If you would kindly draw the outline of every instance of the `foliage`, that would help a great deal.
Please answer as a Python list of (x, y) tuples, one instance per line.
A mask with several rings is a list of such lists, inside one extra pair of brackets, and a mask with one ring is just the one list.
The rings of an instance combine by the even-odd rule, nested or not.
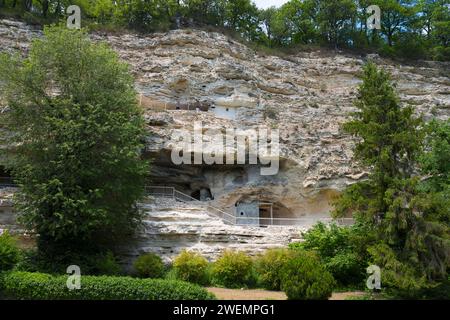
[(107, 253), (99, 254), (93, 257), (91, 265), (93, 266), (91, 273), (97, 275), (118, 275), (122, 273), (122, 268), (118, 263), (116, 258), (112, 252), (108, 251)]
[(4, 82), (0, 94), (10, 108), (1, 120), (7, 129), (13, 133), (10, 138), (9, 160), (16, 182), (21, 185), (15, 201), (22, 222), (39, 235), (38, 245), (42, 250), (59, 249), (61, 254), (67, 251), (84, 251), (93, 247), (107, 248), (131, 234), (139, 223), (141, 215), (135, 203), (142, 196), (147, 166), (140, 158), (144, 125), (141, 113), (137, 105), (133, 79), (126, 64), (120, 62), (116, 53), (104, 44), (93, 44), (85, 32), (54, 26), (45, 28), (44, 37), (33, 41), (28, 57), (23, 60), (19, 56), (0, 55), (0, 79)]
[(422, 172), (430, 177), (424, 182), (425, 191), (445, 191), (449, 185), (450, 177), (450, 119), (445, 121), (433, 120), (426, 127), (427, 136), (426, 141), (426, 151), (421, 156), (420, 161)]
[[(359, 110), (354, 116), (354, 120), (344, 124), (344, 129), (360, 139), (355, 149), (355, 155), (361, 164), (371, 169), (371, 173), (366, 181), (357, 183), (348, 188), (335, 204), (335, 215), (340, 216), (354, 214), (375, 231), (377, 243), (370, 248), (371, 260), (378, 264), (386, 275), (385, 283), (410, 296), (422, 289), (431, 286), (447, 277), (447, 271), (450, 260), (450, 240), (448, 199), (448, 180), (446, 174), (448, 155), (448, 137), (445, 126), (439, 129), (433, 128), (425, 141), (422, 119), (414, 117), (412, 108), (400, 106), (399, 99), (388, 74), (369, 63), (364, 68), (363, 82), (359, 89), (359, 96), (356, 106)], [(422, 174), (429, 174), (429, 178), (420, 179), (416, 174), (420, 161), (422, 165)], [(431, 128), (437, 125), (433, 122)]]
[(365, 265), (361, 263), (361, 259), (357, 254), (352, 252), (347, 251), (345, 252), (339, 253), (330, 258), (326, 264), (325, 263), (325, 268), (331, 273), (338, 283), (344, 285), (350, 285), (361, 286), (365, 275), (364, 271), (365, 271), (364, 267)]
[(236, 252), (229, 250), (225, 250), (213, 265), (212, 270), (213, 281), (217, 284), (229, 288), (235, 288), (244, 287), (251, 282), (253, 265), (252, 259), (243, 252)]
[(47, 253), (33, 249), (22, 250), (21, 257), (15, 269), (20, 271), (59, 274), (65, 273), (68, 266), (71, 265), (79, 265), (82, 273), (86, 275), (119, 275), (122, 273), (122, 269), (113, 253), (111, 251), (87, 254), (86, 253), (78, 254), (69, 252), (67, 255), (53, 255), (51, 252)]
[(353, 17), (356, 16), (356, 3), (352, 0), (342, 0), (332, 1), (320, 0), (318, 5), (317, 12), (318, 10), (317, 17), (319, 21), (319, 26), (324, 42), (332, 44), (336, 48), (342, 44), (345, 45), (345, 41), (350, 39), (349, 34), (353, 24)]
[(321, 263), (319, 257), (312, 252), (304, 250), (298, 250), (293, 258), (288, 259), (282, 270), (282, 277), (281, 288), (286, 294), (289, 300), (317, 300), (328, 299), (331, 295), (335, 282), (332, 276)]
[(20, 256), (20, 251), (17, 246), (14, 238), (7, 232), (3, 232), (0, 236), (0, 271), (3, 271), (7, 270), (12, 269), (19, 260)]
[(135, 270), (140, 277), (145, 278), (162, 278), (165, 272), (165, 268), (161, 258), (153, 253), (147, 253), (140, 256), (134, 261), (133, 265)]
[(67, 287), (68, 276), (52, 276), (47, 274), (22, 272), (11, 272), (0, 274), (0, 289), (2, 288), (4, 295), (9, 298), (19, 299), (42, 300), (207, 300), (214, 299), (213, 295), (209, 293), (203, 288), (196, 285), (180, 281), (174, 281), (155, 279), (140, 279), (128, 277), (98, 276), (81, 276), (81, 290), (69, 290)]
[(269, 249), (263, 254), (258, 257), (255, 262), (256, 271), (258, 275), (261, 285), (265, 288), (269, 290), (280, 290), (281, 288), (282, 269), (287, 262), (294, 257), (294, 251), (287, 249)]
[(313, 251), (317, 253), (325, 267), (333, 276), (339, 284), (345, 286), (352, 285), (357, 286), (362, 284), (365, 277), (365, 269), (368, 265), (368, 258), (367, 247), (374, 242), (374, 238), (373, 231), (367, 226), (361, 223), (357, 222), (352, 226), (339, 226), (335, 224), (328, 225), (320, 222), (301, 235), (305, 241), (298, 243), (294, 243), (289, 246), (293, 249)]
[[(284, 47), (302, 44), (311, 44), (368, 51), (375, 51), (385, 55), (399, 58), (448, 60), (450, 56), (449, 44), (450, 40), (450, 10), (447, 0), (317, 0), (290, 0), (278, 8), (273, 7), (260, 11), (251, 0), (154, 0), (150, 1), (132, 0), (123, 0), (119, 1), (107, 0), (90, 1), (86, 0), (27, 0), (22, 2), (34, 5), (21, 6), (15, 5), (18, 1), (7, 1), (0, 1), (0, 8), (11, 16), (21, 17), (30, 22), (45, 24), (65, 17), (65, 10), (69, 4), (78, 4), (82, 8), (83, 24), (96, 28), (100, 25), (110, 28), (130, 28), (143, 32), (165, 31), (178, 28), (211, 26), (232, 31), (245, 40), (272, 47)], [(369, 5), (378, 5), (381, 10), (381, 30), (370, 30), (366, 22), (371, 13), (365, 12)]]
[(181, 280), (186, 281), (193, 283), (204, 284), (202, 285), (208, 284), (208, 261), (198, 253), (190, 252), (184, 249), (174, 260), (173, 265), (173, 269), (175, 270), (177, 278)]
[(416, 296), (417, 291), (426, 287), (427, 281), (425, 277), (416, 271), (417, 270), (411, 265), (398, 260), (396, 253), (387, 245), (382, 243), (369, 248), (369, 251), (372, 257), (372, 263), (379, 266), (382, 266), (382, 280), (383, 286), (396, 290), (398, 295), (411, 298)]

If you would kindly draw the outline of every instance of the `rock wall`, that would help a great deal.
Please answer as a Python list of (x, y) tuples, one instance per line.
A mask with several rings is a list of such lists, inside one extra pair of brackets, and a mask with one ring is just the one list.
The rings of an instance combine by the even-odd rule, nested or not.
[(141, 208), (146, 212), (143, 231), (136, 241), (123, 247), (124, 261), (131, 261), (137, 256), (146, 252), (153, 252), (163, 257), (168, 262), (182, 250), (186, 248), (190, 250), (199, 252), (210, 260), (215, 260), (224, 249), (239, 250), (255, 255), (269, 248), (275, 248), (282, 247), (293, 241), (298, 241), (301, 231), (305, 231), (307, 227), (282, 227), (270, 226), (263, 228), (256, 226), (237, 226), (225, 224), (222, 220), (215, 218), (199, 202), (183, 203), (170, 199), (155, 198), (141, 204)]
[[(127, 34), (116, 35), (100, 33), (91, 34), (92, 40), (108, 42), (124, 61), (128, 62), (135, 77), (139, 100), (144, 108), (148, 132), (146, 156), (153, 159), (150, 179), (152, 184), (174, 186), (186, 193), (193, 194), (203, 187), (211, 191), (214, 205), (233, 212), (236, 203), (242, 199), (272, 202), (284, 208), (280, 211), (295, 217), (328, 217), (330, 209), (329, 201), (348, 185), (366, 177), (367, 173), (352, 160), (352, 151), (355, 141), (339, 129), (355, 109), (352, 103), (356, 97), (362, 66), (369, 58), (390, 72), (395, 80), (402, 103), (412, 104), (427, 119), (434, 117), (445, 119), (450, 116), (450, 63), (422, 62), (403, 64), (375, 56), (357, 55), (325, 50), (305, 51), (283, 56), (272, 56), (257, 52), (221, 34), (196, 30), (175, 30), (170, 32), (147, 35)], [(280, 172), (274, 176), (260, 176), (258, 167), (253, 165), (174, 165), (169, 158), (173, 145), (170, 139), (177, 129), (192, 130), (194, 123), (199, 121), (206, 127), (248, 129), (262, 125), (280, 131)], [(19, 22), (0, 20), (0, 51), (18, 51), (25, 55), (32, 38), (41, 36), (41, 32)], [(228, 108), (233, 108), (233, 117), (226, 119), (213, 111), (216, 106), (221, 113)], [(189, 107), (177, 110), (177, 106), (201, 106), (193, 110)]]

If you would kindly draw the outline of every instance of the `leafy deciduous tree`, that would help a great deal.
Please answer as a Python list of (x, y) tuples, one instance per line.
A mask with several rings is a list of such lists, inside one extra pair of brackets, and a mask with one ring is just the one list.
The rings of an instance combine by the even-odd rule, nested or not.
[(44, 37), (33, 41), (29, 55), (25, 60), (4, 54), (0, 56), (0, 78), (3, 83), (1, 94), (9, 108), (1, 120), (12, 135), (9, 140), (10, 149), (10, 160), (15, 178), (21, 187), (17, 199), (17, 207), (23, 221), (38, 233), (41, 248), (60, 247), (64, 249), (84, 250), (95, 245), (110, 245), (109, 241), (116, 240), (133, 231), (140, 218), (135, 202), (142, 195), (147, 166), (140, 158), (144, 130), (141, 112), (137, 105), (133, 79), (126, 64), (119, 61), (116, 53), (103, 44), (93, 44), (84, 32), (58, 27), (47, 27), (44, 31)]

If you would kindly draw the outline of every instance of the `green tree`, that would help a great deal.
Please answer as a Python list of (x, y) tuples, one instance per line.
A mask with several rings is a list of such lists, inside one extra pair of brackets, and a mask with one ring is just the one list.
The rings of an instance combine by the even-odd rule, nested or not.
[[(421, 120), (413, 116), (413, 109), (409, 107), (401, 107), (393, 86), (387, 73), (378, 69), (372, 62), (364, 67), (363, 82), (359, 88), (359, 96), (356, 106), (360, 111), (354, 114), (354, 119), (344, 125), (344, 129), (360, 139), (355, 148), (355, 157), (364, 165), (371, 169), (371, 173), (367, 181), (357, 183), (346, 189), (335, 205), (335, 215), (340, 216), (351, 213), (376, 228), (379, 244), (372, 248), (373, 262), (378, 263), (393, 275), (397, 273), (396, 277), (390, 277), (394, 286), (403, 285), (399, 289), (407, 291), (414, 290), (445, 277), (450, 255), (449, 229), (447, 225), (436, 219), (436, 207), (424, 205), (419, 178), (414, 175), (417, 167), (417, 162), (422, 150), (423, 133)], [(411, 284), (411, 279), (426, 279), (416, 286)], [(403, 279), (401, 270), (409, 270)], [(388, 257), (395, 257), (395, 262)]]
[(439, 60), (443, 60), (447, 61), (450, 60), (450, 7), (448, 3), (445, 5), (446, 0), (440, 0), (437, 5), (433, 7), (432, 16), (432, 24), (431, 35), (435, 45), (433, 54), (435, 59)]
[(276, 41), (275, 32), (275, 27), (276, 21), (275, 21), (278, 10), (274, 7), (271, 7), (264, 10), (261, 10), (259, 14), (259, 18), (263, 26), (266, 36), (265, 42), (269, 47), (273, 47)]
[(107, 23), (113, 21), (117, 9), (116, 2), (112, 0), (97, 0), (91, 5), (90, 9), (89, 14), (93, 17), (100, 23)]
[(192, 19), (194, 23), (204, 25), (223, 26), (223, 22), (221, 18), (224, 7), (223, 1), (215, 0), (186, 0), (182, 2), (183, 10), (183, 15), (184, 19), (188, 20)]
[(374, 0), (372, 4), (377, 5), (380, 7), (382, 13), (381, 20), (381, 30), (382, 34), (386, 37), (388, 45), (393, 46), (397, 35), (403, 30), (409, 26), (410, 20), (413, 16), (415, 11), (413, 6), (411, 5), (412, 1), (410, 0)]
[(422, 172), (430, 177), (427, 180), (427, 184), (432, 191), (442, 191), (447, 189), (450, 184), (450, 120), (448, 119), (445, 121), (433, 120), (428, 124), (426, 129), (427, 133), (426, 146), (426, 150), (421, 158)]
[(154, 31), (169, 30), (173, 23), (177, 11), (179, 10), (178, 1), (174, 0), (120, 0), (118, 6), (117, 15), (117, 20), (130, 27), (142, 31)]
[(45, 27), (44, 37), (33, 41), (28, 58), (22, 60), (19, 56), (0, 55), (0, 78), (3, 84), (0, 94), (8, 106), (8, 110), (1, 119), (7, 130), (12, 133), (9, 139), (9, 159), (16, 180), (21, 187), (17, 197), (17, 207), (23, 222), (39, 234), (39, 249), (55, 248), (81, 250), (103, 245), (110, 246), (113, 241), (131, 233), (139, 222), (140, 214), (135, 202), (142, 196), (147, 164), (140, 159), (144, 130), (142, 114), (137, 105), (133, 79), (128, 68), (106, 44), (93, 44), (84, 32), (58, 27)]
[(255, 40), (258, 36), (260, 31), (259, 28), (259, 23), (258, 10), (254, 3), (249, 0), (236, 0), (232, 1), (224, 1), (224, 26), (228, 28), (232, 29), (239, 33), (240, 35), (249, 40)]
[(427, 136), (423, 154), (420, 159), (420, 166), (422, 175), (424, 176), (419, 187), (422, 192), (416, 201), (423, 211), (427, 211), (429, 215), (432, 215), (434, 219), (449, 226), (450, 224), (450, 131), (450, 120), (443, 121), (433, 120), (426, 127)]
[(275, 21), (276, 22), (275, 27), (276, 32), (282, 40), (281, 43), (288, 44), (294, 44), (301, 43), (306, 44), (315, 42), (317, 39), (317, 31), (314, 23), (317, 17), (317, 0), (311, 0), (302, 1), (298, 0), (291, 0), (285, 4), (280, 8)]
[(345, 124), (344, 129), (348, 132), (359, 137), (362, 141), (355, 147), (355, 156), (362, 164), (372, 168), (371, 178), (369, 182), (373, 188), (371, 192), (374, 196), (374, 202), (371, 206), (373, 217), (387, 211), (387, 205), (384, 198), (385, 193), (395, 180), (409, 178), (414, 168), (414, 164), (420, 151), (423, 135), (419, 129), (421, 120), (413, 116), (413, 109), (409, 107), (401, 107), (393, 85), (388, 74), (376, 68), (375, 64), (369, 62), (364, 69), (363, 82), (359, 89), (359, 98), (355, 105), (360, 111), (354, 114), (355, 119)]
[(320, 29), (325, 42), (331, 44), (336, 48), (340, 45), (346, 45), (353, 26), (353, 19), (356, 15), (356, 6), (354, 0), (333, 0), (335, 1), (320, 0), (318, 4), (318, 16), (317, 16)]

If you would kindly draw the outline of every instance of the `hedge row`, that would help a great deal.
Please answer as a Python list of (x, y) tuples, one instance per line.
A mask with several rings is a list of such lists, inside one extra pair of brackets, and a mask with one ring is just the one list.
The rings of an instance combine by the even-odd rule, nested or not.
[(154, 279), (140, 279), (128, 277), (94, 276), (81, 276), (81, 289), (77, 290), (69, 290), (66, 285), (68, 276), (52, 276), (47, 274), (14, 271), (12, 272), (5, 272), (0, 275), (0, 290), (3, 296), (14, 299), (47, 300), (164, 300), (210, 300), (216, 298), (202, 287), (182, 281)]

